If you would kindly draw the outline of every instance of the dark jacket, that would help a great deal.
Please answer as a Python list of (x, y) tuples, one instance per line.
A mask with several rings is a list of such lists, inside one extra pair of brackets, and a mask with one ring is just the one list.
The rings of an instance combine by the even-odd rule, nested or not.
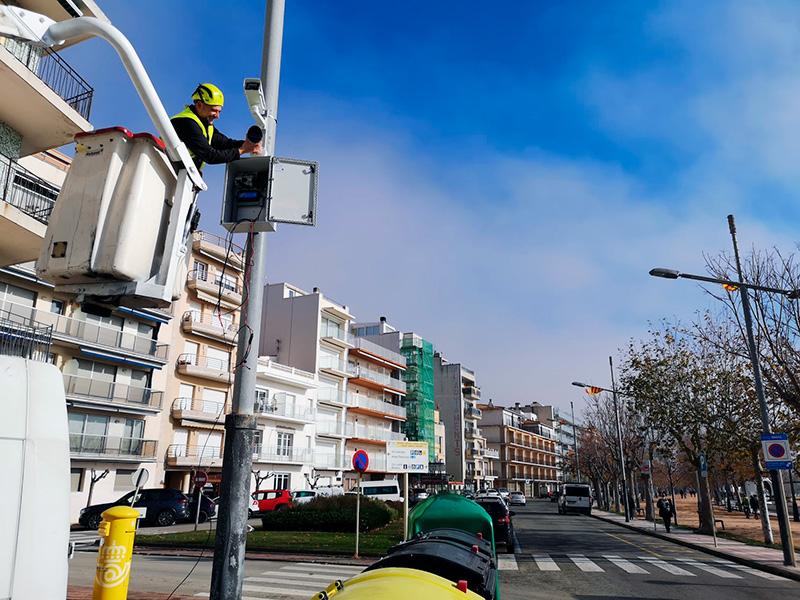
[[(203, 163), (214, 164), (228, 163), (240, 159), (239, 149), (245, 141), (229, 138), (211, 126), (212, 133), (210, 143), (207, 135), (208, 127), (204, 130), (194, 119), (185, 116), (181, 113), (171, 118), (171, 122), (178, 136), (187, 146), (198, 169), (202, 168)], [(187, 108), (197, 116), (193, 106)], [(198, 116), (199, 121), (204, 121)]]

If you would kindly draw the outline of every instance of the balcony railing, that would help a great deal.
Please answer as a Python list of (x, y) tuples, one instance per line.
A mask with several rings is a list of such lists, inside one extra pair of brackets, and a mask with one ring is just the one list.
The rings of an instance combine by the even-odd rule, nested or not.
[(0, 156), (0, 200), (12, 205), (47, 226), (59, 192), (58, 188), (30, 172), (16, 162), (5, 156)]
[(112, 381), (103, 381), (96, 379), (74, 375), (63, 374), (66, 395), (85, 397), (92, 400), (106, 401), (115, 404), (121, 404), (136, 407), (144, 407), (156, 409), (160, 409), (162, 405), (163, 392), (144, 387), (139, 387)]
[(209, 357), (195, 354), (183, 353), (178, 356), (177, 363), (178, 366), (184, 365), (188, 365), (205, 368), (211, 370), (228, 372), (229, 369), (230, 359), (225, 359)]
[(70, 433), (70, 452), (75, 455), (92, 455), (110, 457), (154, 459), (156, 455), (157, 440), (147, 440), (132, 438), (101, 435)]
[(355, 347), (370, 353), (381, 357), (394, 363), (406, 366), (406, 359), (403, 355), (388, 349), (362, 337), (356, 337), (354, 340)]
[(477, 399), (481, 399), (481, 388), (474, 386), (464, 386), (462, 392), (463, 390), (463, 395), (472, 398)]
[(489, 459), (499, 459), (499, 451), (498, 449), (486, 448), (484, 451), (484, 456)]
[(375, 399), (355, 394), (355, 406), (358, 407), (395, 416), (406, 419), (406, 408), (392, 404), (379, 399)]
[(291, 446), (266, 446), (259, 444), (255, 444), (253, 451), (253, 461), (259, 462), (296, 463), (305, 463), (310, 462), (312, 453), (310, 449), (306, 448), (299, 448)]
[(314, 452), (313, 455), (313, 464), (315, 468), (329, 470), (341, 470), (345, 468), (345, 457), (341, 454)]
[(405, 434), (384, 429), (384, 428), (373, 426), (348, 424), (346, 430), (349, 437), (379, 441), (403, 441), (406, 439)]
[(217, 446), (203, 445), (171, 444), (167, 450), (167, 458), (183, 458), (206, 459), (217, 459), (221, 457), (221, 448)]
[(217, 289), (221, 289), (222, 293), (229, 293), (238, 295), (242, 295), (242, 288), (237, 279), (229, 279), (222, 277), (220, 273), (213, 274), (206, 270), (197, 269), (188, 273), (187, 282), (198, 281), (203, 282)]
[(45, 362), (49, 360), (49, 354), (52, 338), (52, 327), (41, 325), (32, 320), (29, 324), (19, 323), (7, 317), (7, 313), (0, 311), (0, 355), (13, 356)]
[(0, 304), (0, 311), (5, 311), (5, 316), (10, 320), (23, 323), (34, 320), (44, 325), (52, 325), (54, 337), (62, 336), (115, 349), (129, 350), (135, 353), (166, 361), (168, 350), (168, 345), (160, 345), (152, 338), (131, 333), (95, 322), (82, 320), (6, 301)]
[(85, 119), (89, 121), (93, 94), (93, 88), (62, 58), (55, 52), (51, 50), (32, 46), (28, 43), (6, 39), (5, 44), (6, 49), (22, 63), (44, 83)]
[(228, 406), (221, 402), (202, 399), (200, 398), (196, 399), (185, 397), (179, 397), (174, 400), (172, 404), (172, 411), (188, 411), (206, 414), (212, 417), (219, 416), (221, 421), (224, 421), (223, 415), (226, 414)]
[(319, 360), (319, 368), (331, 370), (352, 375), (356, 374), (356, 367), (347, 361), (338, 358), (327, 356), (322, 356)]
[(268, 358), (263, 357), (259, 357), (258, 364), (288, 374), (313, 381), (315, 378), (315, 374), (282, 364)]
[(181, 323), (186, 323), (190, 326), (196, 324), (204, 326), (220, 336), (229, 339), (237, 333), (239, 326), (230, 319), (221, 319), (217, 316), (209, 315), (205, 315), (201, 312), (196, 310), (191, 310), (185, 312), (182, 316)]
[(193, 235), (193, 239), (209, 243), (220, 247), (226, 250), (230, 249), (233, 254), (239, 255), (240, 259), (244, 259), (244, 249), (240, 246), (218, 235), (205, 231), (195, 231)]
[(316, 426), (316, 433), (319, 435), (326, 435), (339, 436), (343, 437), (347, 435), (347, 431), (346, 424), (341, 422), (323, 420), (325, 421), (317, 421)]
[(352, 376), (369, 380), (382, 386), (400, 391), (404, 393), (406, 392), (407, 386), (405, 382), (368, 368), (361, 366), (356, 366)]
[(319, 401), (332, 403), (349, 406), (355, 406), (356, 401), (353, 394), (332, 388), (318, 388), (317, 397)]
[(480, 418), (482, 415), (482, 410), (471, 406), (466, 406), (464, 412), (465, 416), (472, 417), (476, 417)]
[(331, 327), (327, 328), (323, 328), (320, 332), (320, 337), (334, 339), (342, 342), (348, 345), (353, 346), (355, 343), (355, 337), (349, 332)]
[(254, 404), (254, 413), (267, 417), (284, 418), (309, 422), (313, 422), (314, 418), (314, 411), (307, 407), (302, 407), (293, 402), (272, 399), (267, 401), (256, 401)]

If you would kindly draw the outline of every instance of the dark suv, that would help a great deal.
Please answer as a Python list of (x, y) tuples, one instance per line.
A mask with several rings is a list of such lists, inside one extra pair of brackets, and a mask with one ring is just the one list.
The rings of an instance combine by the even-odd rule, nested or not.
[(193, 522), (197, 516), (198, 523), (205, 523), (210, 518), (215, 516), (216, 512), (216, 504), (212, 499), (205, 495), (201, 496), (200, 512), (197, 515), (197, 508), (196, 495), (189, 496), (189, 520)]
[(504, 545), (507, 553), (514, 553), (514, 530), (511, 518), (515, 513), (509, 510), (504, 500), (499, 497), (480, 497), (475, 500), (491, 517), (494, 531), (495, 541), (495, 548), (499, 553), (500, 547)]
[[(164, 526), (169, 526), (179, 519), (187, 519), (189, 515), (189, 500), (180, 490), (156, 488), (139, 490), (138, 496), (133, 504), (133, 508), (145, 509), (146, 513), (142, 521)], [(135, 492), (131, 491), (115, 502), (92, 505), (81, 510), (79, 518), (79, 524), (90, 529), (97, 529), (102, 519), (101, 514), (106, 510), (115, 506), (130, 506)]]

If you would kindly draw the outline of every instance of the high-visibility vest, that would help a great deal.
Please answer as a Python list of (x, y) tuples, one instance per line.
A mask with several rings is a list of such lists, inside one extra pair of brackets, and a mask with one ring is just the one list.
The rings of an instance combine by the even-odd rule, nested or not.
[[(187, 106), (184, 110), (171, 118), (171, 119), (182, 118), (190, 118), (196, 122), (201, 128), (208, 140), (210, 145), (214, 131), (214, 126), (204, 122), (192, 111), (190, 106)], [(190, 158), (194, 159), (195, 155), (192, 150), (187, 148), (189, 151)], [(198, 167), (199, 170), (202, 170), (206, 163), (202, 162)]]

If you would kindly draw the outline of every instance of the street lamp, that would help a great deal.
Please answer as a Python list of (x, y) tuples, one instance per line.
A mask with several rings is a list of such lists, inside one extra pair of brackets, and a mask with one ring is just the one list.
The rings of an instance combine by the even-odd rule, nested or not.
[[(652, 276), (670, 279), (684, 278), (725, 285), (729, 291), (740, 290), (749, 350), (764, 433), (771, 433), (771, 429), (761, 374), (760, 363), (754, 335), (750, 307), (748, 289), (778, 293), (792, 299), (800, 299), (800, 289), (786, 290), (702, 276), (685, 274), (673, 269), (655, 268), (648, 273)], [(778, 470), (769, 470), (775, 499), (785, 565), (792, 566), (796, 564), (791, 531), (786, 508), (785, 495), (782, 477)], [(729, 230), (732, 238), (738, 276), (742, 279), (743, 275), (736, 236), (736, 230), (733, 215), (728, 215)]]
[(623, 486), (623, 499), (625, 518), (626, 523), (630, 521), (630, 513), (631, 507), (629, 507), (627, 484), (625, 466), (624, 453), (622, 443), (622, 436), (618, 400), (617, 398), (618, 394), (614, 378), (613, 364), (612, 357), (609, 357), (609, 363), (611, 371), (612, 388), (608, 389), (589, 385), (581, 382), (572, 382), (572, 385), (586, 389), (587, 393), (594, 395), (602, 391), (611, 392), (613, 399), (615, 415), (619, 453), (620, 469)]

